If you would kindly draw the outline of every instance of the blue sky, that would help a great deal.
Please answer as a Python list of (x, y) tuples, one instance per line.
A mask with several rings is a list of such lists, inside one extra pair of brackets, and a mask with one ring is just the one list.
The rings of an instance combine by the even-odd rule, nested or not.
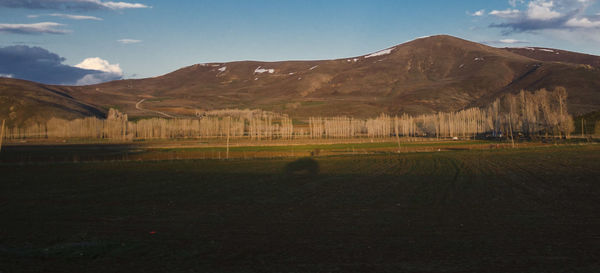
[[(40, 47), (62, 58), (60, 65), (75, 66), (79, 69), (103, 71), (116, 77), (133, 78), (157, 76), (195, 63), (243, 60), (261, 60), (268, 61), (342, 58), (366, 54), (422, 36), (437, 34), (447, 34), (496, 46), (531, 46), (552, 47), (600, 55), (600, 4), (595, 0), (553, 0), (433, 1), (391, 1), (279, 0), (248, 1), (242, 0), (189, 0), (175, 1), (153, 0), (112, 1), (100, 0), (0, 0), (0, 47), (5, 47), (5, 56), (17, 49), (23, 54), (27, 54), (21, 46)], [(0, 74), (10, 75), (10, 67), (4, 67)]]

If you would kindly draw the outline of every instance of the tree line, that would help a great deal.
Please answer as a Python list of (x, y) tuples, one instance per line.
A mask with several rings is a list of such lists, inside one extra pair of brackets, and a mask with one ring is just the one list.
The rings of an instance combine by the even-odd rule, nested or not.
[(563, 88), (559, 87), (550, 92), (544, 89), (533, 92), (522, 91), (516, 94), (508, 94), (495, 100), (486, 107), (473, 107), (455, 112), (426, 114), (414, 116), (405, 114), (393, 116), (383, 114), (377, 117), (368, 119), (359, 119), (345, 116), (331, 117), (310, 117), (306, 126), (295, 126), (287, 115), (258, 111), (243, 110), (239, 112), (232, 110), (214, 111), (209, 114), (197, 114), (196, 118), (178, 118), (172, 119), (154, 118), (129, 121), (127, 115), (110, 108), (106, 119), (91, 117), (73, 120), (51, 119), (45, 123), (39, 123), (32, 126), (6, 128), (5, 138), (15, 139), (26, 138), (65, 138), (128, 139), (220, 138), (239, 138), (243, 137), (255, 140), (289, 139), (298, 138), (343, 138), (366, 137), (373, 138), (398, 137), (474, 138), (483, 136), (512, 138), (521, 135), (533, 138), (547, 136), (569, 137), (574, 128), (572, 116), (567, 111), (567, 91)]
[(569, 137), (574, 128), (572, 116), (568, 114), (566, 101), (567, 93), (564, 88), (559, 87), (552, 91), (543, 89), (533, 92), (522, 91), (517, 94), (508, 94), (492, 102), (489, 106), (481, 108), (474, 107), (455, 112), (445, 113), (426, 114), (415, 116), (405, 114), (397, 116), (382, 115), (374, 119), (359, 120), (348, 117), (314, 117), (309, 119), (310, 137), (315, 138), (346, 138), (358, 136), (366, 136), (372, 138), (380, 138), (394, 136), (451, 138), (455, 137), (474, 138), (480, 136), (503, 137), (513, 137), (518, 134), (531, 137), (550, 136)]

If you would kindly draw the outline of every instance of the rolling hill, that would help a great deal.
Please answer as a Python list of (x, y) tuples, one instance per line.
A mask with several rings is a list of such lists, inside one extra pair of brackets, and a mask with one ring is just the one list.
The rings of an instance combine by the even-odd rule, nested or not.
[(558, 62), (575, 64), (586, 65), (597, 68), (600, 68), (600, 56), (596, 56), (592, 55), (573, 52), (562, 50), (545, 48), (533, 47), (522, 47), (518, 48), (503, 48), (504, 50), (524, 56), (534, 59), (547, 62)]
[[(467, 107), (484, 105), (505, 93), (565, 86), (569, 93), (569, 108), (572, 113), (580, 114), (600, 109), (600, 57), (558, 50), (495, 48), (449, 36), (441, 35), (419, 39), (366, 55), (335, 60), (266, 62), (250, 61), (198, 64), (186, 67), (159, 77), (131, 80), (122, 80), (88, 86), (49, 86), (29, 82), (5, 79), (0, 80), (0, 94), (4, 108), (14, 100), (34, 99), (40, 106), (21, 110), (38, 112), (28, 116), (44, 118), (54, 115), (68, 116), (97, 115), (110, 107), (115, 107), (133, 117), (162, 116), (190, 116), (199, 111), (229, 108), (249, 108), (286, 113), (299, 120), (312, 116), (350, 115), (357, 117), (371, 117), (383, 113), (394, 114), (403, 113), (416, 114), (459, 110)], [(35, 99), (46, 96), (47, 100)]]
[(6, 119), (9, 125), (28, 123), (44, 122), (53, 117), (64, 119), (71, 119), (89, 116), (94, 116), (101, 117), (105, 115), (105, 110), (76, 99), (54, 87), (22, 80), (4, 78), (0, 78), (0, 119)]

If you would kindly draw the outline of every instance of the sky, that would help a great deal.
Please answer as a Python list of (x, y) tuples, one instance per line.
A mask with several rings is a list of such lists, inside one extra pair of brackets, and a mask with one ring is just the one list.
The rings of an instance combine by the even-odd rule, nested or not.
[(591, 54), (600, 55), (600, 3), (596, 0), (507, 0), (473, 1), (326, 0), (121, 0), (0, 0), (0, 76), (19, 78), (54, 84), (88, 84), (123, 78), (138, 78), (158, 76), (197, 63), (255, 60), (265, 61), (335, 59), (363, 55), (428, 35), (446, 34), (499, 47), (521, 47), (534, 46), (556, 48)]

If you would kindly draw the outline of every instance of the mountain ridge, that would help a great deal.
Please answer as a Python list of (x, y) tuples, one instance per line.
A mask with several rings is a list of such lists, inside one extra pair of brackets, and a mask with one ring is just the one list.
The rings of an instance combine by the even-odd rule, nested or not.
[[(285, 113), (297, 119), (304, 119), (310, 116), (323, 116), (344, 115), (360, 117), (373, 116), (384, 113), (393, 115), (403, 113), (414, 114), (461, 110), (467, 107), (482, 106), (505, 93), (563, 86), (570, 92), (569, 103), (571, 112), (588, 112), (600, 109), (600, 68), (592, 64), (600, 57), (559, 50), (557, 56), (546, 56), (549, 52), (538, 50), (533, 54), (527, 49), (519, 50), (496, 48), (446, 35), (438, 35), (414, 40), (379, 51), (354, 57), (326, 60), (265, 62), (257, 61), (240, 61), (224, 63), (194, 64), (154, 78), (122, 80), (87, 86), (46, 86), (105, 113), (107, 107), (116, 107), (133, 117), (157, 116), (154, 110), (178, 116), (192, 116), (199, 111), (229, 108), (250, 108)], [(144, 99), (141, 110), (135, 105)]]

